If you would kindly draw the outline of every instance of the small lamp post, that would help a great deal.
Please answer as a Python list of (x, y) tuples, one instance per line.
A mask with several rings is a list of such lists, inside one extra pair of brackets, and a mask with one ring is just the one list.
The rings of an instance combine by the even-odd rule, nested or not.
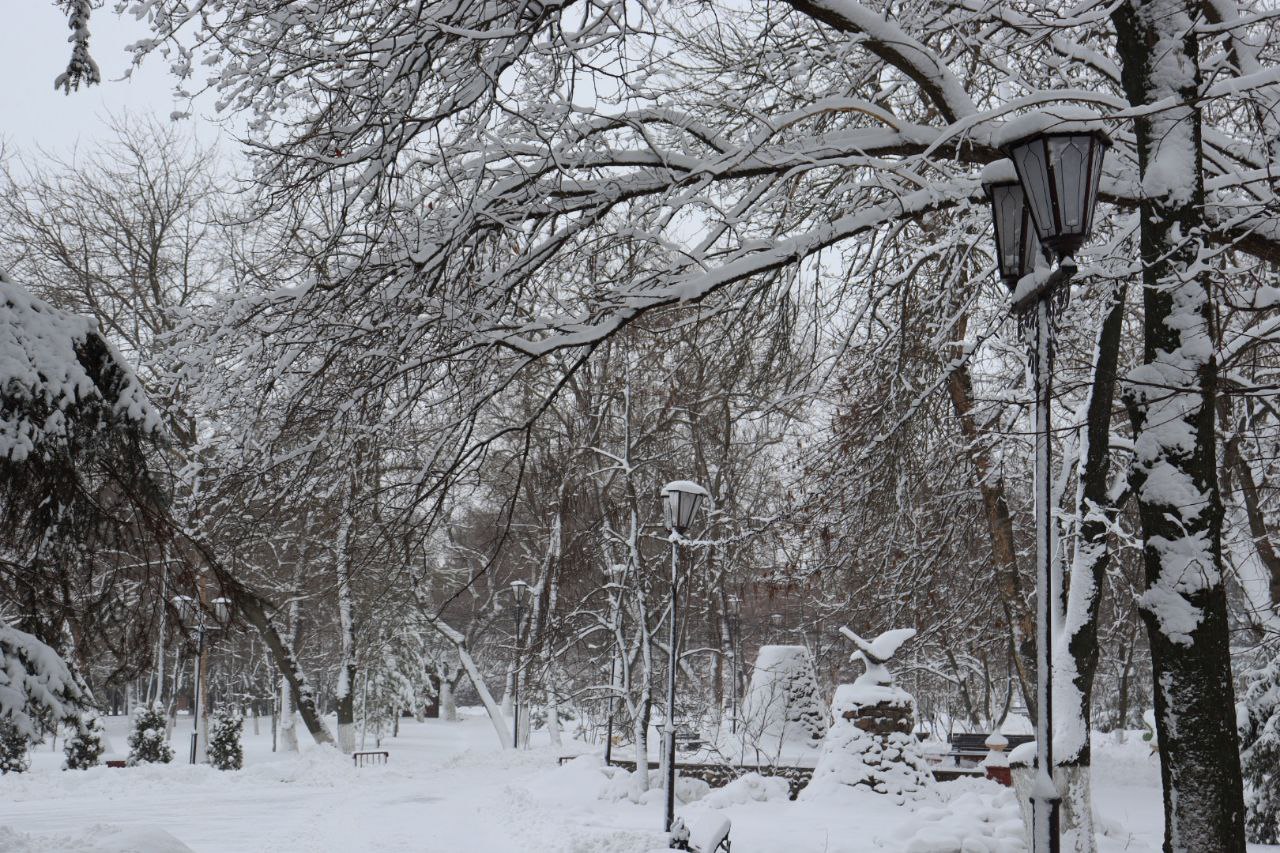
[(515, 654), (513, 676), (513, 748), (519, 748), (520, 702), (519, 694), (521, 659), (521, 633), (522, 605), (528, 593), (528, 584), (520, 579), (510, 582), (510, 589), (514, 602)]
[(784, 623), (784, 615), (780, 613), (772, 613), (769, 618), (772, 628), (772, 640), (775, 644), (781, 642)]
[(202, 701), (207, 707), (208, 701), (205, 696), (207, 683), (206, 648), (206, 632), (227, 623), (230, 612), (230, 599), (220, 597), (209, 602), (217, 625), (210, 626), (207, 619), (208, 611), (195, 599), (189, 596), (174, 596), (173, 603), (183, 625), (194, 629), (197, 635), (197, 653), (195, 677), (193, 681), (193, 727), (189, 756), (191, 764), (197, 764), (201, 757), (200, 740), (207, 742), (207, 714), (202, 714)]
[(732, 664), (730, 669), (731, 689), (731, 733), (736, 734), (736, 726), (739, 709), (739, 650), (740, 646), (739, 637), (741, 621), (741, 597), (736, 594), (731, 594), (727, 596), (728, 611), (726, 617), (729, 624), (730, 636), (730, 651)]
[(662, 490), (664, 521), (672, 547), (672, 558), (670, 583), (671, 603), (669, 642), (669, 665), (667, 715), (664, 737), (664, 747), (666, 759), (666, 802), (664, 830), (670, 834), (674, 821), (675, 781), (675, 730), (677, 673), (679, 660), (678, 643), (678, 589), (679, 547), (699, 508), (708, 494), (704, 488), (690, 481), (675, 481), (665, 485)]
[[(1073, 256), (1087, 240), (1091, 230), (1105, 151), (1111, 143), (1093, 114), (1057, 117), (1042, 114), (1029, 117), (1030, 123), (1011, 133), (1003, 149), (1009, 159), (989, 165), (982, 173), (995, 224), (998, 267), (1025, 327), (1033, 327), (1031, 367), (1035, 389), (1035, 428), (1036, 616), (1037, 624), (1036, 729), (1038, 778), (1033, 797), (1033, 853), (1058, 853), (1060, 848), (1059, 817), (1060, 798), (1054, 780), (1052, 701), (1053, 542), (1050, 426), (1055, 297), (1077, 271)], [(1046, 256), (1056, 256), (1059, 266), (1048, 274), (1035, 262)]]

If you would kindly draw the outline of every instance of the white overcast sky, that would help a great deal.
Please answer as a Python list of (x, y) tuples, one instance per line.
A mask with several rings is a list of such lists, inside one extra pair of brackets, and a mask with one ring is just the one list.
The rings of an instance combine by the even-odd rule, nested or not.
[[(66, 18), (50, 0), (0, 0), (0, 132), (0, 138), (13, 148), (33, 153), (37, 146), (65, 153), (78, 143), (87, 146), (104, 133), (106, 115), (113, 113), (151, 114), (166, 122), (176, 106), (172, 93), (172, 80), (161, 56), (152, 57), (127, 80), (120, 79), (131, 64), (124, 46), (149, 34), (143, 23), (114, 15), (112, 2), (94, 12), (91, 25), (91, 52), (100, 67), (103, 83), (66, 94), (53, 88), (53, 81), (65, 68), (70, 52)], [(195, 116), (184, 123), (194, 127), (202, 141), (213, 142), (219, 134), (216, 126)]]

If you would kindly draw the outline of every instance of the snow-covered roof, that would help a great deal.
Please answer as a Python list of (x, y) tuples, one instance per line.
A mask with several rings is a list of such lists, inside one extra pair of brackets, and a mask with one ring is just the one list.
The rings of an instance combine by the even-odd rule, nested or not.
[(161, 420), (136, 377), (121, 356), (99, 332), (95, 320), (62, 311), (31, 295), (27, 290), (0, 273), (0, 461), (20, 462), (45, 450), (45, 445), (64, 446), (78, 429), (100, 427), (107, 421), (127, 424), (146, 433), (157, 429)]

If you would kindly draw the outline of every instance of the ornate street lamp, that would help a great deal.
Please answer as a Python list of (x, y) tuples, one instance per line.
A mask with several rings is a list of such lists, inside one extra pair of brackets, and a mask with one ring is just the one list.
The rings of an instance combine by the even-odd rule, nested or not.
[(193, 683), (193, 725), (189, 758), (191, 764), (197, 764), (201, 757), (200, 741), (207, 741), (207, 726), (201, 712), (202, 701), (206, 706), (209, 702), (205, 699), (207, 670), (205, 658), (206, 652), (206, 632), (222, 627), (229, 621), (231, 600), (220, 596), (210, 602), (216, 625), (208, 625), (208, 612), (198, 601), (190, 596), (178, 595), (171, 600), (183, 625), (196, 631), (197, 639), (197, 653)]
[[(1060, 848), (1059, 819), (1060, 796), (1054, 781), (1052, 698), (1053, 547), (1050, 418), (1051, 413), (1055, 296), (1064, 290), (1077, 269), (1073, 257), (1090, 235), (1105, 151), (1110, 144), (1096, 114), (1060, 109), (1055, 113), (1037, 113), (1010, 123), (1002, 148), (1010, 159), (988, 166), (983, 175), (995, 225), (999, 271), (1014, 300), (1013, 307), (1025, 328), (1032, 328), (1031, 363), (1035, 393), (1035, 474), (1037, 667), (1036, 684), (1036, 730), (1038, 777), (1033, 796), (1033, 853), (1058, 853)], [(1051, 272), (1037, 264), (1039, 244), (1058, 259), (1058, 267)]]
[(520, 702), (519, 694), (520, 680), (521, 654), (521, 613), (523, 603), (528, 593), (528, 584), (520, 579), (510, 582), (510, 590), (514, 600), (515, 634), (515, 655), (513, 673), (513, 748), (519, 748)]
[[(664, 829), (670, 834), (674, 821), (675, 780), (675, 740), (676, 684), (679, 658), (678, 645), (678, 584), (679, 546), (708, 493), (699, 485), (690, 481), (675, 481), (664, 486), (662, 490), (664, 520), (672, 546), (672, 560), (670, 584), (671, 604), (669, 643), (669, 666), (667, 716), (664, 735), (664, 747), (666, 759), (666, 803)], [(641, 757), (637, 755), (637, 762), (641, 762)]]

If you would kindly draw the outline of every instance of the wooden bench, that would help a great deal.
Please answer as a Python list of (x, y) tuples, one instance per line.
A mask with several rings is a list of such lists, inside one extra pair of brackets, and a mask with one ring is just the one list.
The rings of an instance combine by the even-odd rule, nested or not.
[(362, 767), (368, 765), (384, 765), (388, 763), (389, 757), (389, 752), (385, 751), (360, 751), (351, 753), (355, 767)]
[[(986, 744), (989, 733), (955, 733), (950, 736), (949, 741), (952, 750), (947, 754), (956, 760), (957, 765), (963, 760), (977, 763), (982, 761), (990, 751)], [(1013, 748), (1035, 740), (1033, 735), (1003, 735), (1009, 743), (1005, 750), (1010, 752)]]
[(687, 827), (682, 818), (677, 818), (671, 832), (671, 845), (673, 849), (679, 849), (699, 853), (731, 853), (731, 843), (729, 838), (731, 823), (728, 818), (718, 814), (708, 814), (700, 817), (692, 828)]
[(703, 745), (703, 739), (696, 733), (682, 730), (675, 733), (675, 740), (676, 750), (685, 752), (694, 751), (700, 749)]
[(105, 761), (105, 765), (109, 768), (123, 768), (127, 767), (127, 761), (124, 759), (109, 759)]

